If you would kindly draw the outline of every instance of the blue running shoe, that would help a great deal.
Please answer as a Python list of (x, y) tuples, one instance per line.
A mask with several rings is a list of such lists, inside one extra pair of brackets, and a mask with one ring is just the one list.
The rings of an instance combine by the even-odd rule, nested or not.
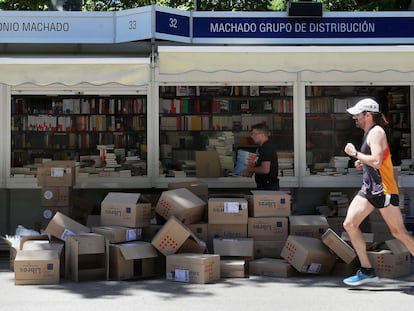
[(356, 274), (343, 280), (343, 281), (346, 285), (353, 286), (357, 286), (369, 283), (377, 282), (380, 280), (379, 279), (374, 273), (370, 275), (367, 275), (362, 272), (360, 271), (362, 270), (358, 270)]

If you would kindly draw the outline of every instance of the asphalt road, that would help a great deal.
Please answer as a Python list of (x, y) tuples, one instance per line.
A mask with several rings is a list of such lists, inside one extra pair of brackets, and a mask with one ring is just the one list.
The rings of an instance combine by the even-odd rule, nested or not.
[(140, 310), (144, 311), (177, 310), (241, 311), (250, 310), (292, 310), (345, 311), (413, 310), (414, 292), (410, 289), (414, 284), (414, 276), (397, 279), (382, 279), (379, 284), (357, 288), (351, 288), (342, 284), (342, 277), (334, 276), (301, 275), (288, 278), (281, 278), (254, 276), (243, 278), (232, 278), (222, 279), (212, 284), (193, 284), (169, 281), (162, 276), (150, 279), (129, 281), (94, 281), (74, 282), (63, 279), (56, 285), (14, 285), (14, 273), (10, 271), (6, 260), (0, 260), (0, 311), (17, 311), (24, 310), (37, 311), (92, 310), (103, 311), (107, 310), (116, 311)]

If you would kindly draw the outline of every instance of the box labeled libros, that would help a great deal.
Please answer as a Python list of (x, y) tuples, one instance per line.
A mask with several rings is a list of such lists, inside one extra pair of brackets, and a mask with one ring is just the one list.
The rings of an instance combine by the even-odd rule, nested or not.
[(96, 226), (91, 228), (92, 232), (100, 234), (104, 236), (108, 239), (109, 243), (120, 243), (129, 241), (133, 241), (141, 239), (142, 235), (142, 228), (133, 228), (121, 226)]
[(68, 236), (82, 233), (86, 233), (91, 232), (89, 228), (83, 225), (58, 211), (49, 222), (45, 230), (46, 233), (51, 235), (61, 240), (66, 241)]
[(175, 217), (171, 216), (168, 220), (157, 233), (156, 233), (151, 242), (152, 245), (165, 256), (173, 254), (180, 250), (183, 254), (184, 252), (203, 253), (206, 247), (206, 243), (198, 239), (192, 231)]
[(288, 233), (288, 217), (248, 217), (248, 236), (256, 240), (286, 240)]
[(14, 263), (15, 281), (15, 285), (49, 284), (58, 284), (60, 280), (60, 257), (57, 251), (53, 250), (22, 250), (17, 252)]
[(330, 272), (334, 266), (337, 257), (331, 253), (327, 246), (326, 247), (320, 239), (308, 237), (290, 235), (287, 240), (280, 256), (287, 261), (298, 271), (303, 273), (318, 274), (326, 274)]
[(251, 191), (252, 194), (249, 199), (249, 203), (250, 215), (253, 217), (261, 217), (284, 216), (290, 216), (291, 214), (292, 199), (290, 193), (285, 191), (278, 191), (256, 190)]
[(166, 258), (166, 279), (180, 282), (195, 283), (201, 284), (214, 282), (220, 279), (220, 256), (216, 254), (203, 254), (184, 253), (169, 255)]
[(242, 198), (210, 198), (208, 202), (208, 224), (247, 224), (248, 220), (248, 203), (246, 199)]
[(151, 203), (138, 203), (140, 197), (140, 193), (109, 192), (101, 203), (101, 225), (106, 226), (116, 225), (136, 228), (139, 227), (146, 227), (150, 225), (151, 211)]
[(185, 224), (189, 224), (196, 223), (201, 221), (204, 215), (206, 207), (206, 202), (202, 200), (196, 195), (192, 192), (186, 188), (177, 188), (179, 189), (168, 190), (163, 192), (160, 197), (155, 208), (155, 212), (161, 216), (165, 219), (169, 219), (170, 216), (174, 216), (178, 219)]
[(321, 239), (323, 243), (327, 246), (340, 258), (346, 263), (349, 264), (357, 257), (355, 250), (346, 242), (340, 237), (331, 229), (330, 228), (322, 235)]
[(321, 238), (321, 237), (329, 227), (328, 223), (325, 216), (319, 215), (294, 215), (289, 217), (289, 235), (303, 236), (315, 238)]

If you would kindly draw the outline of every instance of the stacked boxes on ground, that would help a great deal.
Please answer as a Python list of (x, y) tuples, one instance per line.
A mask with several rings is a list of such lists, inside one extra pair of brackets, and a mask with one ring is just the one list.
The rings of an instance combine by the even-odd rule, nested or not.
[[(169, 189), (161, 193), (154, 209), (150, 203), (142, 202), (140, 193), (109, 192), (102, 201), (99, 225), (87, 227), (77, 222), (59, 211), (55, 211), (46, 228), (47, 236), (38, 237), (22, 245), (16, 256), (15, 269), (15, 284), (57, 284), (61, 276), (76, 282), (86, 280), (128, 280), (165, 274), (166, 280), (194, 283), (212, 283), (221, 278), (261, 275), (280, 277), (290, 277), (299, 273), (352, 275), (357, 267), (357, 256), (352, 246), (339, 235), (322, 215), (291, 215), (292, 199), (290, 193), (285, 191), (253, 191), (249, 196), (231, 195), (208, 196), (208, 185), (198, 182), (169, 184)], [(387, 240), (387, 249), (369, 251), (369, 255), (379, 276), (386, 277), (400, 277), (410, 273), (411, 258), (407, 249), (396, 240)]]
[(205, 215), (206, 202), (189, 189), (194, 188), (188, 185), (188, 188), (177, 188), (168, 190), (163, 192), (154, 211), (166, 221), (152, 239), (151, 243), (165, 258), (165, 272), (167, 280), (182, 282), (197, 283), (210, 283), (216, 281), (220, 278), (220, 256), (216, 254), (206, 254), (207, 247), (205, 241), (200, 240), (198, 237), (189, 227), (197, 228), (201, 225)]
[(248, 236), (254, 239), (255, 258), (281, 258), (280, 254), (288, 236), (289, 232), (289, 217), (291, 214), (292, 202), (291, 193), (283, 191), (261, 191), (257, 190), (252, 192), (250, 199), (250, 206), (248, 224)]
[(248, 236), (254, 240), (254, 251), (255, 259), (249, 263), (249, 273), (253, 275), (260, 275), (286, 277), (293, 275), (295, 271), (287, 261), (281, 258), (281, 252), (286, 242), (289, 232), (289, 218), (292, 208), (292, 201), (291, 194), (286, 191), (268, 191), (254, 190), (249, 198)]
[(43, 230), (47, 224), (54, 215), (58, 211), (68, 216), (71, 214), (72, 194), (72, 189), (76, 182), (76, 161), (47, 161), (37, 169), (37, 176), (38, 184), (41, 188), (41, 220), (40, 226)]
[(247, 237), (248, 209), (248, 201), (242, 197), (226, 197), (222, 196), (209, 198), (208, 203), (208, 239), (209, 249), (212, 249), (214, 253), (220, 255), (221, 277), (244, 277), (247, 272), (247, 263), (254, 258), (253, 243), (253, 239)]
[(100, 226), (91, 227), (91, 231), (105, 236), (109, 243), (109, 280), (123, 280), (153, 276), (157, 274), (157, 252), (149, 242), (142, 241), (142, 230), (150, 225), (152, 207), (150, 203), (140, 201), (141, 193), (109, 192), (101, 203), (101, 211)]

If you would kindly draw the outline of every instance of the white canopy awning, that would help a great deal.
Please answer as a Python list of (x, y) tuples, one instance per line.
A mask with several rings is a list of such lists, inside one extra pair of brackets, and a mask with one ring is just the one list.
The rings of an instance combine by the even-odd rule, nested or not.
[(195, 46), (185, 47), (167, 46), (159, 48), (158, 80), (162, 82), (186, 81), (203, 82), (256, 81), (295, 81), (300, 73), (300, 81), (328, 81), (341, 78), (350, 79), (354, 81), (382, 81), (397, 79), (405, 81), (414, 80), (414, 46), (297, 46), (248, 46), (221, 46), (207, 47)]
[(70, 57), (48, 58), (43, 57), (39, 58), (19, 58), (0, 58), (0, 83), (14, 86), (27, 83), (42, 86), (59, 83), (65, 85), (76, 85), (82, 83), (87, 83), (93, 85), (102, 85), (110, 83), (115, 83), (128, 86), (139, 86), (148, 84), (151, 78), (150, 69), (150, 58), (74, 58)]

